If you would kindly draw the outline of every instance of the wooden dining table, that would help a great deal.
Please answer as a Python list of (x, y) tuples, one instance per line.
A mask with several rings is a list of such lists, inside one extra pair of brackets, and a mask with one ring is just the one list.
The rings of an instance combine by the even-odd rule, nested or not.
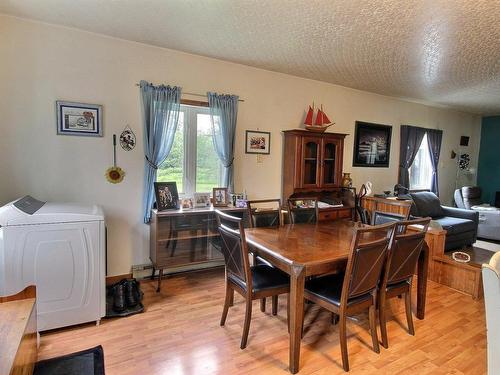
[[(245, 229), (246, 241), (259, 256), (265, 259), (278, 268), (290, 275), (290, 333), (289, 356), (289, 371), (294, 374), (299, 371), (302, 318), (304, 311), (304, 286), (306, 277), (344, 270), (346, 266), (355, 227), (363, 224), (343, 220), (341, 221), (326, 221), (315, 224), (290, 224), (274, 228), (251, 228)], [(425, 306), (429, 250), (425, 244), (418, 261), (417, 274), (417, 319), (423, 319), (425, 314)]]

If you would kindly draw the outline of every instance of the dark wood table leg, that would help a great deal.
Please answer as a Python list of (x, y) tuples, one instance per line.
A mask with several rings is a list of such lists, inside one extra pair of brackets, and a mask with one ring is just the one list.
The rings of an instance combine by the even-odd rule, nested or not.
[(163, 275), (163, 270), (161, 267), (159, 270), (158, 282), (156, 291), (157, 293), (160, 292), (161, 287), (161, 283)]
[(426, 296), (427, 282), (428, 267), (429, 259), (429, 250), (428, 246), (424, 241), (424, 245), (421, 252), (418, 262), (418, 269), (417, 273), (418, 277), (417, 282), (417, 310), (416, 317), (419, 319), (424, 319), (425, 315)]
[(302, 322), (304, 310), (304, 297), (305, 269), (301, 266), (292, 266), (290, 274), (290, 336), (289, 359), (289, 369), (292, 374), (299, 372), (300, 354), (300, 348), (302, 332)]

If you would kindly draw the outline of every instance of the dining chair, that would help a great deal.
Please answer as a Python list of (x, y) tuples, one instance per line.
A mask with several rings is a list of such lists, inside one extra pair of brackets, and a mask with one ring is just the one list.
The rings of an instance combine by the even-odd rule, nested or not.
[[(251, 200), (247, 201), (247, 211), (250, 227), (253, 228), (266, 227), (277, 228), (282, 225), (281, 214), (281, 199), (277, 198), (278, 199), (271, 199)], [(254, 265), (265, 264), (272, 266), (268, 261), (262, 258), (252, 251), (251, 246), (249, 250), (253, 255)], [(272, 296), (272, 314), (277, 316), (278, 302), (278, 296)], [(265, 313), (266, 305), (266, 299), (265, 297), (261, 299), (260, 310)]]
[(287, 202), (288, 206), (288, 211), (291, 224), (308, 223), (317, 223), (319, 214), (318, 207), (318, 202), (317, 198), (313, 197), (298, 197), (296, 198), (289, 198)]
[[(421, 251), (425, 241), (425, 237), (431, 218), (429, 217), (413, 220), (396, 222), (395, 236), (387, 253), (386, 263), (384, 268), (384, 272), (379, 290), (379, 320), (383, 347), (388, 349), (388, 341), (386, 325), (386, 301), (391, 298), (404, 295), (405, 301), (406, 316), (409, 334), (414, 335), (415, 333), (412, 317), (411, 304), (411, 289), (413, 277)], [(407, 231), (408, 226), (412, 226), (412, 231)]]
[(368, 210), (362, 206), (363, 202), (363, 198), (367, 195), (368, 192), (366, 187), (365, 184), (362, 184), (355, 198), (355, 202), (356, 212), (360, 222), (364, 224), (371, 224), (370, 218), (370, 214)]
[(366, 208), (359, 206), (357, 206), (356, 209), (359, 220), (362, 224), (366, 224), (370, 225), (371, 223), (371, 217), (370, 213)]
[(395, 225), (394, 223), (388, 223), (371, 227), (365, 226), (356, 228), (351, 244), (346, 268), (344, 272), (312, 279), (306, 282), (305, 287), (304, 298), (317, 304), (333, 313), (339, 322), (339, 333), (343, 367), (345, 371), (349, 371), (346, 329), (346, 316), (368, 310), (369, 314), (369, 322), (373, 346), (373, 350), (378, 353), (380, 352), (376, 326), (377, 289), (379, 284), (383, 267), (385, 263), (387, 250), (392, 239)]
[(250, 225), (250, 227), (256, 228), (259, 227), (277, 227), (282, 225), (281, 218), (281, 199), (277, 198), (278, 199), (273, 199), (251, 200), (247, 201), (247, 208)]
[(398, 214), (379, 211), (374, 211), (372, 215), (371, 225), (378, 225), (387, 223), (392, 222), (397, 222), (408, 219), (406, 218), (408, 217)]
[[(226, 292), (224, 305), (220, 325), (224, 326), (230, 305), (231, 305), (234, 297), (234, 291), (236, 291), (244, 297), (246, 302), (246, 311), (240, 348), (244, 349), (247, 344), (249, 330), (252, 312), (252, 301), (257, 299), (289, 293), (289, 276), (280, 270), (264, 264), (252, 266), (249, 265), (248, 251), (242, 219), (224, 213), (218, 210), (215, 210), (218, 228), (221, 238), (221, 250), (223, 254), (225, 262), (225, 276)], [(287, 321), (289, 316), (289, 308), (287, 308)], [(239, 229), (230, 228), (235, 226)]]

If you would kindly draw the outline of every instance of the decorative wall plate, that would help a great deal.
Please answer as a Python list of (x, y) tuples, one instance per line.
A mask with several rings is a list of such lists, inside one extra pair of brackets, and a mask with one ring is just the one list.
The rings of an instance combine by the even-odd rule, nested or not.
[(470, 162), (470, 158), (469, 154), (465, 153), (463, 154), (461, 154), (459, 160), (459, 167), (461, 170), (465, 170), (469, 168)]
[(123, 131), (120, 135), (119, 142), (120, 140), (120, 145), (125, 151), (129, 151), (133, 149), (135, 147), (136, 143), (136, 137), (134, 133), (131, 128), (127, 125)]

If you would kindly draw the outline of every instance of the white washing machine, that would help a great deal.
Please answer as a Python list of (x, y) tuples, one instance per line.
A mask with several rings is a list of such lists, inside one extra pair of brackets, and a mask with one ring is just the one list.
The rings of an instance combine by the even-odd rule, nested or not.
[(30, 284), (36, 284), (38, 329), (40, 331), (93, 321), (99, 322), (105, 314), (105, 223), (101, 207), (66, 203), (42, 202), (28, 196), (0, 207), (0, 295), (8, 295), (17, 293)]

